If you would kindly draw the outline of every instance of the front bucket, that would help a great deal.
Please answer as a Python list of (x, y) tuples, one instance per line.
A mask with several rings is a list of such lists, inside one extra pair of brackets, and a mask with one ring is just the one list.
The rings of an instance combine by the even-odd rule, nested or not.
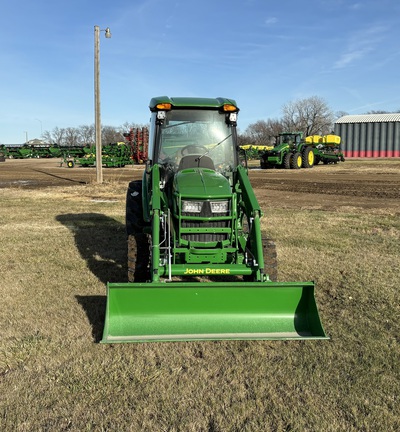
[(191, 340), (254, 339), (266, 340), (273, 339), (327, 339), (320, 321), (314, 297), (314, 286), (313, 282), (275, 283), (240, 282), (236, 285), (228, 282), (206, 283), (192, 283), (172, 282), (170, 283), (118, 283), (108, 284), (106, 315), (102, 343), (142, 342), (153, 341), (187, 341)]

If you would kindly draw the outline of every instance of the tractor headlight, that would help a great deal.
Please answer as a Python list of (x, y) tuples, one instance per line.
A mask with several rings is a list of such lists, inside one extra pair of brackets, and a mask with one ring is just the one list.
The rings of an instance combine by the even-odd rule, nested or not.
[(185, 213), (200, 213), (202, 209), (202, 204), (204, 204), (200, 201), (182, 201), (182, 212)]
[(210, 202), (211, 212), (214, 213), (228, 213), (229, 211), (229, 201), (212, 201)]

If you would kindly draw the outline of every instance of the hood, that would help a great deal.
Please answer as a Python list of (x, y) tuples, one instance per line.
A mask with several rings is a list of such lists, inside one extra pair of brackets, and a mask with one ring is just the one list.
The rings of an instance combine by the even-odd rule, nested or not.
[(228, 180), (221, 174), (212, 170), (204, 168), (190, 168), (178, 172), (175, 177), (174, 182), (174, 192), (184, 197), (189, 197), (206, 199), (213, 198), (223, 198), (231, 195), (232, 194), (230, 185)]

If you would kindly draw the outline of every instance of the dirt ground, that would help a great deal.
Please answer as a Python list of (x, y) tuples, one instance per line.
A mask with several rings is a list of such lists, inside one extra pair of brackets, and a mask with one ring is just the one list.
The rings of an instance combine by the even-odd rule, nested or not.
[[(352, 208), (353, 212), (357, 208), (377, 211), (384, 208), (395, 214), (400, 214), (400, 159), (382, 160), (364, 160), (347, 161), (336, 165), (318, 165), (311, 169), (291, 170), (278, 169), (260, 170), (255, 161), (249, 171), (250, 180), (263, 207), (267, 206), (276, 207), (330, 210)], [(69, 186), (96, 182), (96, 168), (89, 168), (60, 166), (59, 159), (30, 159), (22, 160), (10, 159), (0, 163), (0, 188), (33, 189), (55, 186)], [(136, 165), (123, 168), (103, 168), (103, 177), (105, 182), (127, 182), (141, 178), (144, 167)]]

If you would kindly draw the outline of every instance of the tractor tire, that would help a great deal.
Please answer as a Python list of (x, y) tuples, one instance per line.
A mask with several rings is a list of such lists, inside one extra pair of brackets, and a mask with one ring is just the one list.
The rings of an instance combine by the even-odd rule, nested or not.
[(68, 161), (67, 162), (67, 167), (69, 168), (73, 168), (75, 165), (74, 161), (70, 160)]
[(150, 253), (149, 240), (147, 234), (133, 234), (128, 236), (128, 282), (146, 282), (150, 277), (150, 270), (149, 266), (150, 260)]
[(300, 153), (298, 152), (297, 152), (293, 154), (290, 163), (290, 168), (293, 169), (300, 169), (302, 166), (302, 158)]
[(275, 242), (272, 240), (267, 238), (263, 238), (263, 247), (264, 269), (264, 273), (268, 274), (269, 278), (272, 282), (276, 282), (278, 278), (278, 265), (276, 247)]
[(291, 168), (292, 158), (292, 153), (286, 153), (283, 158), (283, 166), (285, 169), (289, 169)]
[(314, 152), (313, 152), (311, 147), (306, 146), (303, 150), (302, 153), (302, 168), (312, 168), (314, 165), (315, 161), (315, 157)]
[(128, 282), (144, 282), (149, 279), (150, 247), (149, 236), (144, 232), (144, 228), (149, 225), (143, 220), (142, 191), (142, 180), (130, 182), (128, 189), (126, 201), (126, 228), (128, 239)]
[(127, 235), (135, 234), (139, 233), (143, 233), (143, 228), (147, 225), (144, 221), (143, 216), (142, 193), (142, 180), (131, 181), (128, 187), (126, 198), (126, 220), (125, 218)]

